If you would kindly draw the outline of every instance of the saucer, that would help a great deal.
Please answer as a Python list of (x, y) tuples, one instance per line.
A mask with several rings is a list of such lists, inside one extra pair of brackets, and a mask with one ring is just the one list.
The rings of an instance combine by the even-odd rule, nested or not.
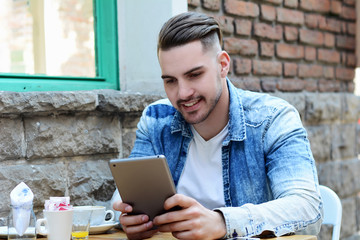
[(107, 222), (103, 224), (94, 226), (90, 226), (90, 230), (89, 233), (92, 234), (97, 234), (104, 233), (119, 224), (119, 223), (112, 221), (108, 221), (110, 222)]
[(7, 238), (8, 230), (7, 226), (1, 226), (0, 229), (0, 238)]
[[(8, 233), (8, 227), (6, 226), (1, 226), (0, 229), (0, 238), (5, 239), (3, 238), (7, 239), (8, 235), (7, 237)], [(34, 232), (34, 228), (33, 227), (28, 229), (31, 229), (31, 232)]]

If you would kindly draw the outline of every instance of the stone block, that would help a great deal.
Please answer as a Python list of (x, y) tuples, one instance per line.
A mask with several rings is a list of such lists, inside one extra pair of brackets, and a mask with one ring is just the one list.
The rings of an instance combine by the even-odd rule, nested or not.
[(136, 129), (133, 130), (129, 129), (125, 129), (127, 130), (123, 130), (122, 139), (122, 157), (128, 157), (130, 154), (134, 145), (134, 144), (136, 137)]
[(360, 169), (360, 162), (357, 158), (345, 161), (334, 161), (323, 163), (318, 164), (318, 172), (320, 185), (321, 184), (329, 187), (336, 192), (341, 199), (351, 196), (354, 196), (354, 193), (359, 192), (359, 178), (358, 173)]
[(356, 227), (359, 232), (360, 230), (360, 193), (359, 191), (356, 195), (356, 212), (355, 215), (356, 213), (357, 226)]
[(330, 159), (331, 157), (331, 130), (329, 125), (322, 125), (318, 126), (306, 126), (307, 131), (308, 133), (308, 137), (311, 145), (311, 149), (315, 160), (318, 163), (324, 162)]
[(344, 159), (351, 158), (355, 157), (356, 153), (356, 124), (336, 124), (332, 126), (331, 142), (332, 141), (331, 147), (332, 151), (331, 158), (334, 159)]
[(0, 209), (8, 209), (10, 202), (10, 193), (12, 189), (21, 182), (23, 182), (27, 184), (34, 194), (34, 211), (41, 211), (44, 207), (44, 200), (49, 198), (51, 196), (64, 196), (66, 192), (68, 182), (66, 168), (63, 162), (60, 161), (49, 164), (49, 163), (32, 164), (21, 162), (16, 162), (12, 165), (2, 166), (0, 169), (0, 196), (2, 200), (0, 204)]
[(54, 92), (16, 92), (0, 91), (0, 110), (1, 114), (19, 114), (39, 112), (69, 111), (91, 111), (95, 110), (98, 105), (98, 101), (97, 94), (91, 91), (76, 91)]
[(295, 107), (298, 111), (302, 120), (303, 124), (305, 124), (304, 118), (305, 116), (305, 95), (301, 93), (283, 93), (279, 92), (275, 94), (274, 95), (281, 98), (285, 100)]
[(93, 160), (91, 161), (70, 161), (68, 167), (69, 195), (72, 200), (72, 205), (93, 205), (97, 203), (103, 202), (104, 203), (110, 200), (115, 189), (115, 185), (108, 164), (108, 160)]
[(312, 94), (306, 94), (306, 107), (305, 118), (306, 122), (310, 123), (310, 124), (323, 122), (324, 121), (332, 121), (339, 120), (341, 115), (341, 95), (334, 93), (328, 93), (316, 94), (310, 93)]
[(356, 232), (356, 199), (353, 197), (345, 199), (342, 199), (343, 212), (342, 216), (341, 233), (340, 235), (342, 239), (343, 238), (351, 236)]
[(344, 94), (342, 98), (342, 120), (344, 120), (346, 122), (357, 122), (360, 118), (360, 97), (353, 94)]
[(128, 128), (137, 128), (137, 125), (140, 119), (142, 112), (129, 112), (131, 113), (121, 114), (120, 113), (121, 125), (121, 126), (123, 129)]
[(22, 118), (18, 118), (0, 118), (0, 161), (8, 159), (19, 159), (25, 157), (26, 145), (24, 139), (24, 130)]
[(147, 106), (151, 103), (165, 97), (161, 95), (155, 95), (135, 93), (130, 93), (122, 92), (114, 90), (102, 90), (100, 91), (95, 91), (98, 93), (99, 105), (97, 109), (101, 111), (112, 112), (127, 112), (134, 111), (132, 112), (141, 111)]
[(121, 148), (121, 130), (119, 117), (115, 115), (103, 116), (90, 116), (84, 115), (74, 116), (63, 115), (51, 117), (34, 117), (24, 119), (26, 131), (25, 135), (27, 146), (26, 156), (31, 159), (40, 158), (85, 155), (104, 153), (119, 153)]

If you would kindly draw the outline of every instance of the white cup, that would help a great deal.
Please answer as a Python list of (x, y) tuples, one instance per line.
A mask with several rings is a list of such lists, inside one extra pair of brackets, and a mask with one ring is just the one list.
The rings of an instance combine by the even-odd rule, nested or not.
[(37, 220), (36, 225), (36, 229), (37, 233), (43, 235), (47, 235), (47, 240), (66, 240), (71, 238), (72, 224), (73, 214), (73, 210), (53, 211), (49, 211), (43, 210), (44, 218)]
[[(106, 224), (111, 222), (114, 221), (114, 217), (115, 217), (114, 211), (110, 210), (105, 210), (107, 209), (103, 206), (77, 206), (73, 208), (84, 210), (92, 211), (91, 219), (90, 222), (90, 226), (93, 226)], [(105, 220), (107, 214), (110, 214), (111, 216), (109, 220)]]

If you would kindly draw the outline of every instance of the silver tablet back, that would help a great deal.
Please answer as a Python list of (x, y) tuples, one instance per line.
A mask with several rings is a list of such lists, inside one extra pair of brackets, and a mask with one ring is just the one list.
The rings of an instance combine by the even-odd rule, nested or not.
[(123, 202), (127, 203), (133, 206), (133, 214), (139, 214), (143, 213), (148, 215), (151, 221), (156, 216), (165, 212), (163, 205), (165, 200), (176, 193), (176, 192), (172, 177), (167, 164), (166, 158), (162, 155), (155, 156), (134, 158), (119, 159), (111, 160), (109, 164), (112, 174)]

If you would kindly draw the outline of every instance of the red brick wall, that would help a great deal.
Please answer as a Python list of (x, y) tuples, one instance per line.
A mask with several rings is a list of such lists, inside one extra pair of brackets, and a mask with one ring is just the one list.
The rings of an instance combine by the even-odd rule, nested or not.
[(355, 52), (355, 25), (356, 19), (355, 0), (255, 0), (251, 1), (241, 0), (188, 0), (189, 11), (203, 12), (213, 16), (220, 22), (224, 35), (224, 41), (223, 48), (231, 55), (232, 63), (230, 78), (238, 87), (245, 89), (266, 92), (297, 92), (301, 91), (316, 92), (354, 92), (354, 69), (356, 65)]

